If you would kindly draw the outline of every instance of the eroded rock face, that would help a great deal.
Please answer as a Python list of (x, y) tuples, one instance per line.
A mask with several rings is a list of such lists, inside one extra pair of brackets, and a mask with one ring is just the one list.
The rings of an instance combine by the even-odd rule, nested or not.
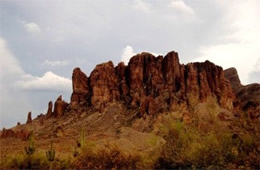
[(75, 68), (73, 71), (72, 79), (73, 91), (71, 98), (71, 105), (74, 106), (80, 104), (78, 105), (83, 105), (88, 103), (89, 95), (88, 78), (85, 73), (84, 73), (79, 69), (81, 68)]
[(27, 116), (27, 120), (26, 124), (32, 123), (32, 121), (31, 112), (29, 112)]
[(89, 79), (90, 79), (90, 87), (92, 92), (91, 101), (91, 105), (96, 109), (102, 111), (108, 102), (112, 102), (118, 100), (119, 100), (120, 96), (118, 80), (118, 78), (116, 74), (115, 69), (112, 62), (110, 60), (109, 62), (97, 65), (95, 69), (92, 72)]
[[(201, 63), (190, 63), (186, 65), (180, 65), (178, 55), (176, 52), (170, 52), (165, 57), (161, 56), (156, 57), (148, 53), (142, 53), (132, 57), (127, 66), (120, 62), (115, 68), (111, 61), (96, 66), (88, 79), (86, 75), (80, 72), (78, 68), (75, 69), (73, 73), (73, 88), (74, 90), (76, 85), (85, 92), (84, 100), (91, 106), (97, 110), (102, 111), (109, 102), (117, 101), (121, 102), (134, 109), (140, 109), (140, 114), (154, 114), (178, 108), (180, 105), (188, 107), (194, 103), (206, 101), (208, 97), (215, 97), (221, 106), (230, 110), (233, 108), (234, 95), (229, 81), (224, 76), (222, 68), (208, 61)], [(74, 77), (79, 74), (84, 75), (82, 81)], [(72, 100), (71, 103), (78, 104), (80, 100)], [(72, 99), (75, 98), (75, 92), (73, 92)]]
[(67, 109), (68, 103), (66, 103), (66, 102), (62, 100), (62, 96), (59, 96), (56, 101), (54, 107), (54, 116), (57, 118), (59, 118), (63, 116), (65, 112), (66, 107)]
[(224, 71), (225, 77), (231, 82), (234, 93), (235, 91), (236, 98), (234, 102), (235, 107), (240, 110), (242, 110), (248, 113), (251, 119), (259, 119), (260, 117), (260, 84), (256, 83), (247, 85), (245, 86), (241, 85), (239, 77), (235, 68), (231, 68)]

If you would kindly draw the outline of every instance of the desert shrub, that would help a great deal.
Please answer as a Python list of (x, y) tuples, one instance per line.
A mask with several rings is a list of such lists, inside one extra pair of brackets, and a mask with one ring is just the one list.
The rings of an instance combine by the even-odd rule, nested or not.
[(70, 157), (65, 157), (61, 158), (56, 158), (53, 162), (52, 164), (49, 164), (49, 168), (56, 169), (67, 169), (74, 168), (71, 166), (72, 158)]
[(24, 154), (17, 154), (15, 155), (11, 155), (6, 161), (5, 165), (3, 165), (4, 168), (11, 169), (35, 169), (48, 168), (49, 166), (48, 162), (44, 155), (42, 154), (35, 154), (31, 156), (30, 157)]
[[(156, 131), (152, 131), (157, 135), (159, 135), (165, 139), (166, 143), (163, 147), (162, 152), (155, 165), (155, 168), (195, 168), (226, 168), (230, 163), (235, 165), (236, 168), (248, 166), (248, 167), (259, 168), (260, 162), (260, 155), (256, 148), (259, 146), (259, 136), (257, 132), (253, 133), (244, 128), (243, 124), (236, 120), (230, 123), (230, 127), (232, 126), (235, 130), (233, 130), (224, 124), (216, 116), (218, 107), (213, 100), (206, 105), (209, 116), (207, 119), (197, 121), (198, 123), (185, 124), (181, 119), (174, 118), (168, 115), (164, 115), (161, 122), (154, 123)], [(197, 124), (204, 123), (205, 120), (208, 124), (202, 128)], [(248, 124), (252, 130), (252, 125)]]
[(76, 168), (93, 169), (136, 169), (138, 161), (140, 161), (140, 156), (127, 153), (124, 152), (117, 147), (113, 146), (108, 146), (107, 148), (99, 149), (98, 151), (94, 151), (90, 149), (86, 149), (82, 152), (80, 156), (78, 156), (76, 160), (72, 163), (72, 167)]
[(4, 164), (1, 164), (1, 168), (8, 169), (50, 169), (48, 168), (55, 169), (66, 169), (71, 168), (71, 159), (70, 157), (61, 159), (58, 158), (54, 160), (54, 161), (50, 163), (46, 157), (43, 152), (41, 153), (36, 153), (29, 157), (25, 154), (19, 154), (11, 155), (6, 159)]
[(157, 168), (190, 168), (194, 167), (201, 168), (208, 167), (223, 168), (229, 161), (233, 161), (238, 158), (239, 152), (239, 141), (232, 137), (232, 133), (228, 132), (218, 132), (217, 128), (206, 133), (195, 126), (184, 124), (181, 120), (177, 120), (171, 119), (168, 128), (168, 134), (164, 136), (166, 143), (163, 149), (162, 153), (155, 166)]

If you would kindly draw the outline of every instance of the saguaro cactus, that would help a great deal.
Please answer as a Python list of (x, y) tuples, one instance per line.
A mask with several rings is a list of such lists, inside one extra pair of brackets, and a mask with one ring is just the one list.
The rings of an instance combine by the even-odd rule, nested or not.
[(80, 139), (79, 143), (81, 148), (84, 148), (86, 144), (86, 133), (84, 128), (82, 127), (80, 134)]
[(25, 147), (25, 151), (28, 156), (32, 155), (35, 151), (34, 141), (33, 134), (31, 134), (29, 138), (29, 145)]
[(53, 162), (55, 158), (55, 149), (53, 147), (53, 142), (51, 139), (51, 144), (50, 149), (46, 151), (46, 156), (48, 160), (48, 161)]

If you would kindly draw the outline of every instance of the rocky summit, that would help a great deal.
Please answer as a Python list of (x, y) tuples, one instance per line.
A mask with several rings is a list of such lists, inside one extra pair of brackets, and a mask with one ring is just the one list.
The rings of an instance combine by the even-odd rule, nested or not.
[[(145, 52), (133, 56), (127, 65), (122, 62), (115, 66), (111, 61), (97, 65), (88, 76), (78, 68), (74, 69), (72, 75), (72, 94), (69, 102), (64, 101), (61, 95), (53, 102), (46, 103), (46, 113), (40, 114), (33, 120), (32, 111), (28, 113), (26, 123), (20, 123), (9, 129), (4, 128), (0, 132), (0, 147), (1, 151), (0, 168), (49, 169), (127, 169), (183, 169), (200, 168), (227, 169), (260, 168), (260, 83), (242, 85), (235, 68), (224, 70), (210, 61), (181, 64), (177, 52), (173, 51), (164, 56), (155, 56), (149, 53)], [(9, 154), (19, 155), (13, 158)], [(44, 151), (44, 156), (39, 157)], [(33, 151), (38, 153), (33, 155)], [(64, 160), (66, 155), (68, 159)]]

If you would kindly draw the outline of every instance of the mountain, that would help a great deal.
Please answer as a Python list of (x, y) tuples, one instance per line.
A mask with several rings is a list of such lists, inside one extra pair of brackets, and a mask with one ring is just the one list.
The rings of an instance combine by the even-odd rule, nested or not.
[[(251, 142), (247, 152), (255, 156), (251, 161), (251, 167), (256, 167), (260, 158), (260, 143), (254, 140), (259, 137), (260, 84), (254, 84), (242, 86), (235, 68), (224, 70), (210, 61), (189, 63), (185, 65), (179, 63), (178, 53), (173, 51), (164, 56), (154, 56), (150, 53), (144, 52), (133, 56), (127, 65), (120, 63), (115, 67), (111, 61), (97, 65), (88, 77), (80, 68), (74, 68), (72, 75), (72, 87), (73, 91), (70, 102), (64, 101), (60, 95), (55, 102), (49, 101), (46, 114), (42, 114), (32, 120), (30, 111), (28, 115), (28, 121), (24, 124), (20, 124), (10, 129), (4, 129), (0, 132), (1, 152), (2, 159), (11, 152), (22, 153), (27, 140), (33, 134), (37, 141), (36, 146), (41, 149), (47, 148), (52, 139), (57, 152), (61, 155), (71, 152), (71, 147), (80, 141), (82, 128), (86, 132), (88, 141), (94, 142), (96, 146), (104, 147), (112, 144), (127, 152), (131, 152), (134, 150), (148, 154), (155, 151), (160, 153), (155, 162), (158, 168), (175, 167), (188, 167), (198, 163), (198, 167), (202, 167), (197, 155), (192, 155), (192, 150), (187, 151), (187, 156), (180, 160), (171, 159), (175, 156), (166, 157), (167, 153), (165, 148), (174, 146), (178, 138), (175, 133), (186, 134), (189, 141), (186, 148), (202, 145), (208, 139), (207, 135), (215, 134), (217, 143), (223, 143), (227, 141), (220, 141), (224, 135), (230, 136), (230, 141), (239, 140), (244, 141), (244, 134), (248, 134)], [(237, 152), (241, 154), (245, 152), (232, 143), (230, 154)], [(84, 167), (77, 158), (74, 162), (73, 167)], [(244, 121), (251, 128), (245, 129), (240, 122)], [(226, 156), (216, 156), (216, 165), (222, 157), (226, 160)], [(207, 153), (213, 152), (212, 148), (206, 143), (204, 144), (211, 149)], [(250, 119), (245, 119), (243, 115), (248, 115)], [(227, 148), (217, 152), (222, 154)], [(176, 132), (171, 133), (174, 128), (178, 128)], [(211, 154), (208, 158), (204, 162), (210, 161)], [(240, 166), (238, 162), (234, 161), (236, 166)], [(199, 136), (190, 137), (191, 134)]]

